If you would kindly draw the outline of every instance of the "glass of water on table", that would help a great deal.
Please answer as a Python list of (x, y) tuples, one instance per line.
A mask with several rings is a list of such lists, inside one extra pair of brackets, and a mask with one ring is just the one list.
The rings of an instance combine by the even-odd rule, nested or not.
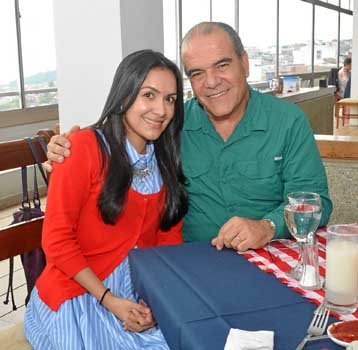
[(321, 286), (318, 269), (318, 249), (315, 240), (315, 233), (319, 225), (321, 217), (321, 200), (319, 194), (311, 192), (293, 192), (288, 194), (284, 211), (286, 224), (291, 234), (297, 240), (299, 247), (299, 257), (297, 265), (288, 273), (291, 277), (297, 279), (301, 287), (305, 289), (319, 289)]

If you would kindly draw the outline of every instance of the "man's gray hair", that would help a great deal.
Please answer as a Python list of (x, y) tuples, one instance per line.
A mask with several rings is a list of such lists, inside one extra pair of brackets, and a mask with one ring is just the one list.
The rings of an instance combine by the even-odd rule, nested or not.
[(190, 29), (183, 38), (181, 46), (182, 50), (186, 43), (190, 42), (191, 39), (197, 35), (206, 35), (216, 31), (216, 30), (220, 29), (227, 33), (238, 56), (238, 57), (242, 57), (244, 49), (242, 42), (239, 36), (235, 30), (229, 25), (225, 23), (219, 22), (201, 22)]

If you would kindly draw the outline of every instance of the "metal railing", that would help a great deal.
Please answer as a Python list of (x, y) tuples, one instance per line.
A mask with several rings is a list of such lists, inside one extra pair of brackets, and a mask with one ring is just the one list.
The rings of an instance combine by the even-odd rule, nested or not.
[[(53, 88), (49, 88), (33, 89), (25, 90), (25, 95), (28, 94), (36, 94), (53, 92), (57, 92), (57, 88), (55, 87)], [(10, 91), (0, 92), (0, 97), (19, 96), (20, 96), (20, 91), (18, 90), (14, 90)]]

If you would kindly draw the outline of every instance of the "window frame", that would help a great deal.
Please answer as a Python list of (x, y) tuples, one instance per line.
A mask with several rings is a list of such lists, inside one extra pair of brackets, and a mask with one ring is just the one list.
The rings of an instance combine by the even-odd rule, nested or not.
[(53, 104), (30, 107), (26, 107), (26, 94), (38, 94), (50, 92), (57, 92), (57, 87), (37, 89), (29, 89), (25, 90), (25, 85), (23, 63), (21, 35), (21, 15), (20, 11), (19, 0), (14, 0), (14, 12), (16, 28), (17, 51), (18, 59), (19, 83), (19, 90), (0, 92), (0, 97), (13, 96), (19, 96), (20, 108), (16, 108), (2, 111), (0, 111), (0, 127), (6, 127), (29, 123), (40, 121), (54, 120), (58, 119), (58, 104)]
[[(337, 55), (337, 67), (339, 67), (340, 49), (340, 44), (341, 40), (340, 35), (340, 29), (341, 13), (353, 16), (353, 10), (340, 7), (341, 0), (339, 0), (339, 6), (320, 0), (299, 0), (301, 1), (312, 4), (312, 44), (311, 51), (312, 53), (311, 62), (311, 83), (312, 85), (316, 75), (323, 72), (318, 72), (314, 70), (314, 56), (315, 34), (316, 6), (327, 8), (338, 12), (337, 35), (338, 44)], [(276, 67), (275, 71), (277, 76), (279, 76), (280, 67), (279, 64), (279, 53), (280, 47), (279, 43), (280, 39), (280, 29), (279, 25), (280, 17), (280, 0), (276, 0), (277, 2), (276, 32)], [(178, 21), (177, 21), (179, 29), (178, 32), (178, 52), (180, 52), (180, 44), (185, 33), (182, 33), (182, 0), (177, 0), (178, 8)], [(235, 30), (239, 32), (240, 23), (239, 22), (239, 16), (240, 0), (235, 0), (235, 7), (236, 8), (235, 15)], [(212, 18), (212, 1), (210, 1), (210, 21)], [(180, 67), (183, 72), (183, 66), (180, 58)]]

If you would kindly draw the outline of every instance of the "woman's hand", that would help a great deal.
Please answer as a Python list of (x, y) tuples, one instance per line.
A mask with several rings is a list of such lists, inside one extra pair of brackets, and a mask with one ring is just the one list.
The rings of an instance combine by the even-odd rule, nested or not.
[(76, 274), (73, 278), (77, 282), (91, 293), (98, 301), (102, 300), (102, 305), (115, 315), (119, 319), (123, 322), (123, 329), (135, 332), (141, 332), (152, 327), (156, 324), (150, 309), (143, 301), (136, 303), (128, 299), (117, 297), (108, 290), (88, 266)]
[(154, 326), (156, 322), (149, 307), (142, 301), (140, 303), (136, 303), (128, 299), (121, 298), (115, 297), (112, 293), (108, 293), (103, 300), (102, 305), (104, 306), (123, 322), (123, 326), (124, 330), (128, 330), (134, 332), (141, 332), (146, 330)]

